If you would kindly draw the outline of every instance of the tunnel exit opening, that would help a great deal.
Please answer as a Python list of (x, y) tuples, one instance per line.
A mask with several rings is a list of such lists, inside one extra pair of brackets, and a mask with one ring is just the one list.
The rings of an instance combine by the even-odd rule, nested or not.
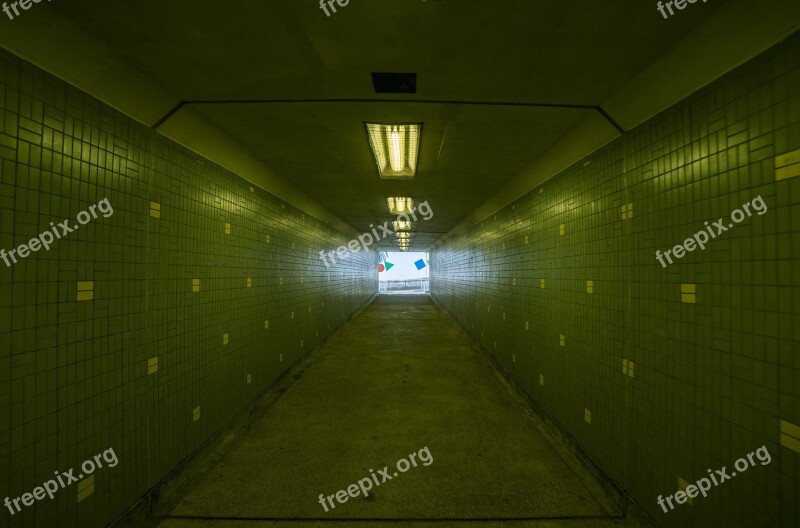
[(378, 266), (379, 276), (379, 293), (383, 295), (400, 294), (411, 294), (426, 295), (429, 291), (429, 252), (410, 252), (391, 251), (389, 252), (381, 252)]

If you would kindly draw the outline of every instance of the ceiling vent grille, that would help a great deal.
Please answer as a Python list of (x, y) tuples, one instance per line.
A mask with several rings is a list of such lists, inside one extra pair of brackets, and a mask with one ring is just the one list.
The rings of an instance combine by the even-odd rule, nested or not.
[(375, 94), (416, 94), (416, 73), (394, 73), (372, 72), (372, 77)]

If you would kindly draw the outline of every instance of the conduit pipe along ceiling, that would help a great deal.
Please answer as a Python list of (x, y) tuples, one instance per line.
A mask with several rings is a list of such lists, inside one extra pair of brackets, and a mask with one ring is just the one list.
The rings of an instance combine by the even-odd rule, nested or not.
[(365, 128), (371, 150), (381, 178), (386, 179), (412, 179), (416, 174), (422, 123), (395, 124), (381, 123), (365, 123)]

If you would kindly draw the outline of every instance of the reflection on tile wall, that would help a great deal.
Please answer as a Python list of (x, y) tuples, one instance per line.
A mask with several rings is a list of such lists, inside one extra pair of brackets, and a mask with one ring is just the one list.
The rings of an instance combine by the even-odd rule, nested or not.
[[(455, 233), (432, 251), (432, 292), (439, 302), (501, 365), (569, 434), (664, 527), (799, 527), (800, 445), (787, 431), (800, 430), (800, 281), (800, 36), (796, 35), (634, 130), (468, 230)], [(656, 503), (658, 495), (668, 495), (749, 453), (765, 445), (773, 462), (753, 468), (666, 514)], [(722, 217), (726, 231), (710, 240), (703, 251), (697, 247), (665, 267), (656, 260), (655, 252), (674, 248)], [(760, 195), (768, 210), (733, 223), (730, 213)]]
[(0, 260), (0, 498), (22, 496), (52, 477), (55, 471), (68, 471), (94, 455), (112, 447), (120, 464), (103, 469), (12, 516), (3, 509), (12, 526), (82, 527), (105, 527), (297, 360), (314, 347), (377, 291), (376, 254), (358, 253), (344, 266), (326, 268), (317, 256), (321, 249), (333, 249), (351, 239), (233, 174), (175, 144), (51, 76), (5, 52), (0, 52), (0, 248), (11, 250), (68, 218), (72, 228), (79, 213), (107, 197), (114, 214), (95, 218), (9, 267)]

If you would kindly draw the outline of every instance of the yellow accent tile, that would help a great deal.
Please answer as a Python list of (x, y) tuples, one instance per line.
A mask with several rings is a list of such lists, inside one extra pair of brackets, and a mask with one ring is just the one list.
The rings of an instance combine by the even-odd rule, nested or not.
[(198, 406), (193, 409), (193, 421), (197, 421), (200, 419), (201, 415), (201, 410), (200, 406)]
[(517, 280), (515, 277), (513, 278), (512, 279), (512, 286), (516, 286)]
[(794, 177), (800, 175), (800, 149), (799, 149), (775, 157), (775, 179), (778, 181)]
[(585, 408), (584, 411), (584, 418), (587, 423), (591, 423), (591, 412), (590, 410)]
[(564, 235), (565, 233), (565, 224), (560, 224), (559, 229), (559, 235)]
[(566, 337), (564, 335), (560, 335), (560, 346), (565, 346)]
[(251, 384), (252, 382), (252, 374), (248, 373), (246, 377), (246, 382), (247, 384)]
[(800, 453), (800, 440), (792, 436), (790, 436), (784, 433), (780, 433), (779, 441), (781, 445), (794, 451)]
[(775, 166), (779, 168), (798, 163), (800, 163), (800, 149), (798, 149), (775, 157)]
[(544, 376), (541, 374), (540, 373), (539, 379), (540, 385), (544, 386)]
[(524, 237), (524, 244), (526, 244), (526, 246), (529, 242), (529, 236), (527, 235), (525, 236)]
[(525, 321), (525, 330), (529, 330), (529, 322), (527, 321)]
[(696, 284), (681, 284), (681, 303), (696, 303)]
[(264, 324), (264, 328), (267, 329), (269, 329), (269, 320), (265, 320)]
[(505, 321), (506, 317), (506, 313), (504, 312), (503, 312), (503, 318)]
[(294, 319), (294, 311), (291, 311), (290, 314), (290, 318), (293, 319)]
[(279, 277), (279, 285), (283, 285), (284, 284), (284, 280), (283, 277)]
[(94, 475), (90, 475), (79, 482), (77, 486), (77, 503), (82, 501), (94, 493)]
[(78, 292), (77, 293), (77, 301), (88, 301), (93, 300), (93, 292), (91, 291), (80, 291)]
[(268, 234), (265, 235), (265, 240), (268, 245), (270, 242), (270, 235)]
[(86, 301), (93, 300), (93, 281), (77, 281), (77, 301)]
[(586, 283), (586, 292), (590, 294), (593, 293), (593, 281), (591, 280), (587, 280)]
[(77, 488), (79, 492), (83, 491), (92, 486), (93, 486), (94, 482), (94, 475), (89, 475), (89, 476), (82, 480), (78, 482), (78, 484)]
[(780, 432), (800, 439), (800, 426), (787, 421), (780, 420)]
[[(686, 489), (689, 485), (689, 483), (679, 476), (678, 477), (678, 489), (681, 491), (686, 492)], [(692, 498), (687, 495), (687, 501), (690, 505), (693, 503)]]
[(230, 235), (231, 233), (231, 224), (229, 223), (225, 223), (224, 226), (224, 231), (226, 235)]
[(246, 287), (248, 288), (252, 287), (252, 278), (247, 278), (246, 281)]
[(157, 372), (159, 368), (159, 359), (157, 356), (152, 358), (148, 359), (148, 375), (153, 374)]
[(629, 219), (633, 217), (633, 203), (627, 203), (629, 204), (622, 205), (621, 208), (621, 216), (622, 220), (625, 220)]
[(545, 279), (543, 278), (541, 279), (540, 280), (540, 288), (543, 289), (545, 288)]
[(222, 337), (223, 343), (223, 345), (227, 345), (229, 342), (229, 335), (228, 333), (224, 333)]
[(788, 179), (794, 177), (800, 176), (800, 163), (792, 165), (776, 169), (775, 173), (775, 177), (776, 181)]
[(304, 283), (304, 276), (301, 276), (300, 278), (300, 282), (301, 284)]
[(150, 209), (150, 215), (151, 217), (160, 218), (160, 207), (161, 207), (159, 203), (153, 202), (151, 200)]
[(625, 359), (622, 360), (623, 364), (623, 365), (622, 369), (624, 374), (630, 377), (634, 377), (634, 369), (635, 365), (633, 361)]

